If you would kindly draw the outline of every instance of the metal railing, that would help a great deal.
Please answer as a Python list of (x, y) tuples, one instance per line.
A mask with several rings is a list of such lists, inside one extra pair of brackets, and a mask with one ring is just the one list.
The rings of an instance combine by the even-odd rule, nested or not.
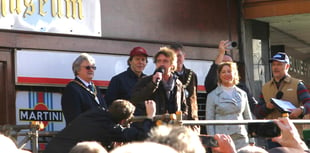
[[(254, 123), (268, 123), (275, 122), (272, 120), (181, 120), (178, 122), (182, 125), (228, 125), (226, 124), (233, 125), (245, 124)], [(310, 120), (302, 119), (291, 119), (292, 123), (297, 124), (310, 124)]]
[[(40, 125), (36, 124), (29, 124), (27, 125), (0, 125), (0, 130), (4, 135), (11, 136), (15, 138), (19, 137), (20, 136), (24, 136), (24, 137), (17, 145), (18, 148), (21, 149), (26, 145), (29, 140), (31, 144), (32, 153), (38, 153), (39, 151), (39, 145), (38, 140), (39, 136), (53, 136), (59, 132), (54, 132), (40, 131)], [(173, 114), (166, 114), (164, 115), (156, 115), (154, 119), (161, 120), (173, 120), (173, 122), (169, 122), (168, 124), (172, 123), (177, 126), (188, 125), (228, 125), (226, 124), (235, 125), (243, 124), (258, 123), (268, 123), (275, 122), (272, 120), (182, 120), (181, 114), (171, 115)], [(310, 124), (310, 120), (304, 119), (296, 119), (294, 120), (290, 120), (295, 124)], [(131, 121), (138, 122), (144, 120), (147, 116), (137, 116)], [(26, 131), (20, 131), (23, 130), (29, 130), (28, 132)]]
[[(39, 136), (52, 136), (56, 134), (58, 132), (53, 132), (39, 131), (42, 125), (30, 123), (31, 124), (25, 125), (0, 125), (0, 132), (7, 136), (12, 137), (14, 137), (17, 141), (17, 137), (23, 136), (23, 139), (17, 144), (17, 148), (22, 149), (23, 149), (28, 142), (29, 141), (30, 141), (32, 152), (33, 153), (38, 153), (39, 151), (39, 144), (38, 139), (39, 141)], [(30, 130), (28, 131), (23, 131), (25, 130)]]

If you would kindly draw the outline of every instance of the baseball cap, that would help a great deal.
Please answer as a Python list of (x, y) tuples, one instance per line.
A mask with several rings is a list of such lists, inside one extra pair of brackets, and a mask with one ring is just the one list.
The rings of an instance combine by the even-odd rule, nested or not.
[(275, 54), (269, 61), (269, 62), (278, 61), (280, 62), (289, 64), (289, 59), (286, 53), (282, 52), (279, 52)]
[(141, 55), (148, 56), (147, 52), (144, 48), (140, 47), (136, 47), (132, 49), (130, 53), (130, 57), (131, 56)]

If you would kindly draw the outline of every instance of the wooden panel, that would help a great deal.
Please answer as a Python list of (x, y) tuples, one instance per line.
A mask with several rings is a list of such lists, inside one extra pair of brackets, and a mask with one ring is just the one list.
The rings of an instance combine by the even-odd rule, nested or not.
[(220, 40), (228, 38), (228, 30), (229, 20), (232, 22), (231, 27), (233, 39), (237, 40), (237, 1), (233, 0), (228, 5), (225, 0), (192, 0), (188, 1), (172, 0), (122, 0), (104, 0), (101, 5), (102, 9), (102, 32), (104, 37), (134, 38), (135, 39), (174, 41), (197, 43), (203, 44), (207, 43), (211, 44), (218, 43)]
[[(7, 103), (6, 105), (6, 98), (5, 89), (6, 88), (2, 87), (0, 89), (0, 124), (4, 124), (8, 119), (7, 120), (8, 115), (6, 113), (6, 107)], [(5, 84), (5, 74), (6, 74), (4, 69), (5, 65), (6, 64), (1, 61), (0, 62), (0, 83), (1, 85)]]
[(15, 111), (15, 92), (13, 72), (12, 59), (11, 53), (7, 51), (4, 51), (0, 49), (0, 81), (1, 85), (0, 92), (0, 124), (16, 124)]
[(244, 15), (246, 19), (253, 19), (263, 17), (278, 16), (296, 14), (310, 13), (310, 8), (309, 10), (310, 5), (310, 1), (308, 0), (277, 0), (269, 1), (271, 0), (260, 1), (246, 0), (244, 4)]
[[(79, 37), (67, 35), (49, 35), (37, 33), (33, 33), (19, 32), (18, 33), (6, 31), (0, 31), (0, 47), (17, 48), (29, 49), (48, 50), (64, 51), (81, 52), (102, 53), (113, 54), (119, 54), (128, 55), (131, 49), (136, 46), (141, 46), (145, 48), (150, 55), (154, 55), (158, 50), (161, 47), (169, 43), (165, 41), (150, 41), (146, 40), (142, 41), (141, 40), (117, 39), (113, 39), (93, 37)], [(215, 59), (217, 52), (218, 43), (210, 44), (206, 44), (184, 43), (185, 47), (187, 51), (187, 58), (192, 59), (202, 59), (211, 60)]]

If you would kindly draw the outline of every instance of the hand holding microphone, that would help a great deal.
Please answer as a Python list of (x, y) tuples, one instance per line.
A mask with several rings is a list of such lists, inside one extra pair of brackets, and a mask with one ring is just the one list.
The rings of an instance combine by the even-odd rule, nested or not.
[(163, 75), (163, 74), (165, 70), (163, 66), (160, 66), (160, 67), (156, 69), (153, 75), (152, 80), (154, 84), (158, 85), (162, 79)]

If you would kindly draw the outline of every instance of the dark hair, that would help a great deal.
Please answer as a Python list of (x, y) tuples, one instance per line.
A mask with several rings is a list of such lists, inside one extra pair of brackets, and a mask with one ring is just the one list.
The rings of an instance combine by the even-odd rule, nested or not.
[(135, 106), (130, 102), (128, 100), (118, 99), (116, 100), (114, 100), (112, 104), (108, 109), (112, 117), (117, 123), (124, 119), (129, 120), (133, 117), (133, 114), (135, 110)]
[[(127, 60), (127, 65), (130, 66), (130, 62), (132, 61), (134, 56), (129, 56), (129, 58)], [(148, 58), (146, 56), (146, 63), (148, 63)]]
[(174, 44), (170, 44), (169, 48), (175, 50), (182, 50), (183, 52), (183, 45), (179, 43), (172, 43)]
[(231, 58), (233, 57), (229, 54), (225, 52), (225, 54), (223, 55), (231, 57)]

